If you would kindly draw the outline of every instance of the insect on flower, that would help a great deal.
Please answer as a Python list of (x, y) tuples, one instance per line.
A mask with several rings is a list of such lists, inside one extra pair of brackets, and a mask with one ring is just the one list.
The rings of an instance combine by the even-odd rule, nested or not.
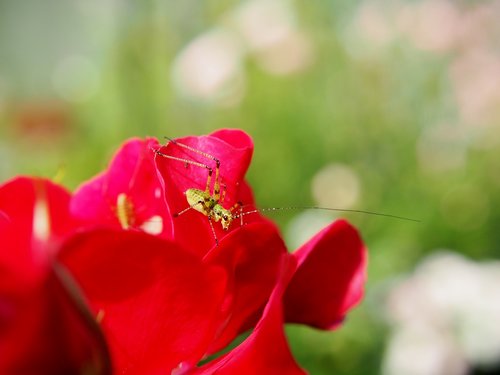
[[(173, 214), (175, 218), (193, 209), (207, 216), (216, 244), (218, 244), (218, 240), (214, 229), (213, 222), (220, 222), (223, 230), (228, 231), (232, 223), (235, 219), (240, 218), (240, 224), (243, 225), (242, 202), (237, 202), (230, 209), (223, 208), (223, 204), (226, 196), (227, 186), (221, 182), (220, 169), (220, 160), (212, 155), (200, 150), (166, 137), (170, 142), (177, 146), (193, 152), (215, 162), (215, 176), (213, 177), (214, 173), (214, 169), (207, 164), (166, 154), (154, 148), (155, 155), (185, 163), (185, 165), (193, 165), (201, 168), (205, 168), (208, 172), (205, 189), (203, 190), (196, 188), (190, 188), (185, 191), (185, 195), (189, 206), (179, 212)], [(212, 178), (214, 179), (213, 188), (212, 187)]]
[[(418, 220), (400, 216), (369, 211), (352, 209), (332, 208), (312, 206), (299, 206), (275, 207), (252, 209), (248, 211), (243, 211), (244, 204), (241, 202), (236, 202), (230, 209), (223, 206), (225, 200), (227, 189), (226, 184), (221, 181), (221, 161), (211, 154), (173, 139), (165, 137), (168, 141), (165, 147), (170, 143), (175, 146), (199, 155), (206, 159), (207, 163), (177, 156), (171, 155), (154, 148), (151, 149), (157, 156), (176, 161), (184, 164), (186, 168), (190, 165), (205, 169), (208, 171), (204, 190), (197, 188), (188, 188), (184, 193), (188, 206), (180, 211), (173, 214), (174, 217), (178, 217), (192, 209), (206, 216), (208, 220), (216, 245), (218, 245), (218, 240), (213, 222), (220, 222), (223, 230), (228, 231), (234, 221), (238, 219), (241, 226), (244, 225), (243, 217), (252, 214), (269, 211), (309, 209), (343, 212), (359, 213), (371, 215), (381, 216), (410, 221), (419, 222)], [(208, 164), (215, 164), (215, 169)]]

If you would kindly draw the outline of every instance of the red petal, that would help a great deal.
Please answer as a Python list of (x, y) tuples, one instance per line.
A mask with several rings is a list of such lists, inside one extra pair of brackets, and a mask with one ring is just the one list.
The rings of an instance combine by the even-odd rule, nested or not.
[(302, 375), (306, 374), (296, 363), (289, 349), (283, 329), (283, 314), (282, 297), (287, 284), (295, 268), (295, 264), (292, 257), (284, 256), (281, 263), (282, 268), (275, 286), (259, 322), (249, 337), (241, 344), (225, 355), (197, 369), (185, 373), (190, 374), (200, 374), (207, 375), (216, 373), (220, 375), (228, 374), (251, 375), (275, 374), (286, 375)]
[(333, 329), (341, 322), (348, 310), (358, 303), (363, 295), (363, 288), (366, 278), (366, 270), (367, 256), (366, 249), (356, 229), (344, 220), (338, 220), (320, 232), (293, 254), (298, 262), (298, 268), (289, 285), (285, 295), (285, 313), (287, 322), (303, 323), (322, 329)]
[(90, 224), (102, 224), (119, 228), (124, 227), (119, 218), (120, 212), (126, 212), (118, 207), (119, 195), (125, 197), (132, 205), (128, 219), (131, 229), (142, 229), (147, 231), (151, 228), (157, 228), (158, 235), (170, 239), (172, 230), (171, 216), (168, 212), (164, 199), (162, 185), (157, 175), (152, 148), (159, 148), (156, 140), (152, 138), (142, 140), (134, 138), (124, 143), (111, 162), (108, 170), (80, 186), (77, 190), (71, 202), (71, 211), (74, 215)]
[(58, 248), (57, 244), (74, 229), (74, 223), (68, 212), (69, 192), (47, 180), (35, 178), (19, 177), (8, 182), (0, 187), (0, 237), (2, 242), (0, 248), (0, 374), (77, 374), (90, 371), (96, 374), (109, 373), (101, 366), (105, 363), (106, 351), (98, 331), (89, 326), (58, 281), (54, 277), (51, 266), (54, 254)]
[(40, 375), (89, 374), (110, 374), (110, 366), (104, 339), (93, 323), (88, 321), (81, 311), (78, 311), (59, 282), (53, 275), (49, 274), (47, 279), (30, 289), (16, 290), (5, 290), (0, 284), (0, 354), (0, 374), (35, 374)]
[(45, 179), (24, 177), (18, 177), (0, 186), (0, 269), (15, 270), (17, 280), (27, 281), (43, 274), (47, 269), (50, 257), (55, 250), (57, 242), (74, 229), (76, 224), (69, 215), (68, 208), (70, 194), (63, 188)]
[[(253, 142), (250, 136), (246, 133), (238, 129), (220, 129), (210, 134), (210, 136), (217, 138), (231, 145), (236, 148), (241, 149), (251, 149), (253, 153)], [(250, 153), (246, 162), (249, 165), (252, 154)]]
[(63, 260), (82, 288), (96, 314), (103, 317), (101, 324), (110, 345), (117, 373), (124, 374), (147, 374), (168, 373), (181, 363), (196, 363), (204, 354), (220, 320), (220, 308), (226, 285), (226, 274), (220, 267), (203, 264), (197, 257), (184, 251), (174, 244), (140, 232), (97, 231), (80, 236), (64, 249)]
[(211, 345), (209, 353), (217, 352), (231, 342), (237, 335), (253, 326), (258, 319), (275, 285), (282, 258), (287, 252), (284, 244), (277, 231), (276, 227), (269, 223), (252, 223), (232, 232), (221, 241), (220, 246), (214, 248), (205, 258), (206, 262), (223, 266), (230, 276), (230, 289), (229, 294), (232, 301), (227, 311), (228, 319), (219, 332), (217, 337)]
[[(210, 194), (212, 194), (215, 178), (216, 162), (213, 160), (194, 151), (188, 150), (178, 144), (182, 144), (211, 155), (220, 161), (221, 194), (226, 189), (225, 201), (220, 203), (226, 208), (231, 208), (240, 199), (240, 189), (253, 152), (253, 144), (251, 138), (245, 133), (239, 130), (221, 130), (212, 135), (196, 137), (186, 137), (169, 143), (165, 146), (161, 147), (160, 152), (173, 157), (188, 161), (192, 161), (206, 165), (213, 170)], [(185, 195), (186, 190), (193, 188), (205, 190), (209, 171), (206, 168), (180, 161), (157, 156), (156, 161), (158, 170), (164, 181), (166, 199), (172, 213), (180, 212), (188, 207)], [(175, 239), (184, 245), (183, 246), (196, 252), (202, 256), (216, 243), (206, 215), (191, 209), (174, 220)], [(222, 230), (220, 223), (214, 223), (216, 235), (219, 240), (227, 233)], [(239, 223), (235, 222), (233, 228), (238, 227)], [(245, 197), (251, 196), (246, 190)], [(253, 202), (242, 202), (246, 204), (253, 204)]]

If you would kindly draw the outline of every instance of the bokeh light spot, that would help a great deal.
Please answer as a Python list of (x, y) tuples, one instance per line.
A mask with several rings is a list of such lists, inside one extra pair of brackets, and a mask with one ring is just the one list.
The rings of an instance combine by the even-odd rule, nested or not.
[(349, 208), (354, 206), (358, 201), (360, 194), (360, 182), (358, 176), (354, 170), (346, 165), (333, 163), (325, 166), (321, 170), (317, 172), (312, 181), (312, 192), (315, 200), (319, 206), (329, 208)]

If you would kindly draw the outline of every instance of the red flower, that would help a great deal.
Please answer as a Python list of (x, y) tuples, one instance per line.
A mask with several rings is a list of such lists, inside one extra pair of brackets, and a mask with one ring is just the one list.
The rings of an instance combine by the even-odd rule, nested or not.
[[(299, 268), (286, 293), (286, 317), (288, 321), (309, 324), (318, 328), (326, 329), (333, 328), (340, 323), (347, 311), (361, 299), (366, 270), (366, 251), (357, 231), (345, 221), (338, 221), (322, 231), (292, 255), (297, 259)], [(208, 136), (183, 138), (169, 144), (161, 149), (161, 153), (181, 159), (192, 160), (216, 169), (216, 162), (205, 156), (180, 146), (185, 145), (204, 152), (220, 160), (220, 180), (228, 186), (224, 206), (229, 209), (235, 202), (240, 201), (245, 205), (245, 212), (251, 211), (255, 205), (252, 193), (244, 179), (253, 151), (253, 144), (250, 137), (241, 131), (227, 129), (218, 131)], [(184, 194), (187, 189), (194, 187), (204, 189), (208, 173), (206, 169), (193, 165), (185, 164), (179, 161), (158, 156), (156, 159), (159, 171), (165, 182), (167, 202), (171, 212), (180, 212), (188, 206)], [(214, 248), (215, 243), (207, 217), (192, 209), (184, 215), (174, 220), (174, 237), (209, 260), (222, 257), (222, 249)], [(275, 241), (273, 246), (265, 247), (258, 243), (259, 237), (265, 238), (269, 232), (276, 232), (276, 227), (256, 214), (244, 215), (245, 223), (252, 221), (269, 223), (248, 237), (241, 240), (239, 246), (247, 246), (246, 250), (241, 252), (241, 258), (251, 255), (253, 262), (248, 270), (236, 270), (236, 275), (246, 272), (256, 275), (251, 279), (245, 279), (249, 285), (258, 285), (261, 281), (260, 270), (277, 262), (275, 254), (281, 254), (286, 252), (284, 245)], [(255, 313), (265, 302), (250, 295), (243, 295), (241, 299), (245, 305), (233, 312), (231, 321), (240, 320), (241, 326), (238, 330), (233, 326), (234, 333), (249, 328), (249, 324), (242, 324), (246, 318), (255, 323), (255, 318), (251, 320), (249, 311)], [(222, 238), (226, 234), (218, 223), (214, 223), (217, 237)], [(240, 224), (237, 218), (232, 225), (232, 230), (238, 230)], [(238, 315), (243, 311), (247, 311), (248, 316), (242, 317)], [(254, 311), (248, 307), (255, 304)], [(260, 284), (260, 291), (264, 290)]]
[[(203, 261), (174, 243), (142, 233), (104, 230), (85, 233), (75, 237), (63, 247), (61, 259), (83, 290), (95, 315), (99, 320), (111, 349), (113, 362), (117, 373), (142, 374), (168, 373), (177, 368), (180, 373), (213, 373), (214, 368), (231, 374), (234, 368), (244, 368), (253, 363), (244, 373), (261, 373), (265, 369), (278, 371), (270, 373), (301, 373), (289, 351), (283, 332), (282, 294), (295, 268), (295, 260), (285, 252), (277, 253), (266, 268), (261, 264), (252, 260), (246, 252), (271, 250), (277, 245), (284, 248), (276, 234), (258, 223), (246, 226), (224, 239), (219, 247), (220, 255), (209, 261)], [(195, 365), (208, 353), (221, 329), (225, 329), (232, 334), (223, 336), (230, 341), (238, 332), (227, 327), (241, 328), (241, 317), (253, 316), (262, 307), (266, 307), (254, 333), (239, 347), (224, 357), (198, 370)], [(255, 248), (243, 241), (255, 236), (258, 232), (261, 236)], [(259, 280), (252, 278), (251, 272), (264, 271)], [(244, 304), (245, 297), (251, 298)], [(233, 321), (232, 314), (238, 315)]]
[[(244, 178), (254, 148), (249, 136), (239, 130), (221, 130), (208, 136), (184, 138), (160, 147), (153, 139), (128, 141), (118, 152), (107, 171), (82, 186), (71, 200), (71, 213), (84, 223), (76, 230), (69, 228), (63, 241), (54, 239), (55, 249), (46, 264), (61, 262), (86, 297), (87, 307), (74, 303), (70, 307), (78, 312), (85, 311), (99, 323), (110, 351), (115, 372), (122, 374), (151, 374), (162, 373), (203, 374), (221, 373), (234, 374), (303, 374), (290, 353), (283, 330), (285, 321), (302, 323), (323, 329), (335, 328), (361, 297), (366, 267), (366, 250), (356, 230), (345, 221), (336, 221), (291, 255), (287, 250), (275, 225), (258, 214), (241, 215), (254, 209), (253, 193)], [(224, 348), (237, 336), (248, 330), (252, 330), (247, 339), (228, 353), (198, 367), (200, 361)], [(145, 227), (152, 218), (160, 219), (163, 226), (153, 237)], [(193, 194), (190, 189), (198, 189), (198, 196), (205, 210), (191, 207)], [(223, 216), (214, 214), (216, 209), (228, 216), (225, 231), (222, 224)], [(18, 262), (6, 262), (9, 268), (20, 267), (29, 261)], [(60, 209), (62, 217), (67, 217), (67, 197)], [(24, 221), (31, 225), (34, 214), (31, 209)], [(207, 179), (211, 170), (211, 180), (206, 195)], [(30, 238), (29, 230), (20, 237)], [(6, 210), (0, 217), (11, 217)], [(68, 282), (60, 284), (67, 291)]]
[(65, 245), (62, 251), (62, 260), (84, 292), (96, 317), (97, 316), (111, 349), (114, 366), (118, 374), (151, 374), (168, 373), (181, 363), (194, 364), (198, 362), (215, 333), (220, 317), (219, 309), (224, 297), (227, 275), (221, 267), (205, 264), (195, 256), (179, 247), (175, 242), (168, 241), (140, 232), (101, 230), (77, 236)]
[[(216, 179), (217, 161), (181, 146), (185, 145), (195, 150), (199, 150), (217, 159), (220, 163), (219, 179), (221, 199), (224, 197), (222, 204), (226, 209), (231, 209), (236, 203), (241, 202), (247, 209), (254, 207), (254, 201), (251, 190), (245, 181), (244, 176), (249, 165), (253, 151), (253, 143), (251, 139), (246, 133), (236, 130), (220, 130), (208, 136), (193, 137), (187, 137), (169, 143), (158, 150), (163, 154), (177, 159), (171, 159), (157, 155), (156, 160), (157, 167), (164, 183), (166, 201), (171, 213), (181, 213), (189, 207), (186, 195), (186, 190), (194, 188), (205, 190), (209, 172), (207, 168), (212, 170), (210, 193), (214, 193)], [(220, 222), (214, 222), (215, 237), (209, 224), (208, 217), (192, 209), (174, 219), (174, 238), (187, 248), (203, 256), (215, 245), (215, 238), (220, 239), (226, 234), (223, 230)], [(245, 223), (261, 220), (259, 215), (248, 215), (245, 219)], [(240, 218), (236, 218), (228, 229), (233, 230), (242, 224)], [(200, 165), (188, 164), (194, 162)]]
[(157, 175), (152, 148), (159, 148), (158, 142), (150, 137), (144, 140), (132, 139), (126, 142), (115, 156), (109, 166), (108, 170), (80, 186), (75, 193), (71, 201), (71, 213), (76, 217), (92, 226), (101, 226), (144, 231), (167, 238), (171, 238), (172, 226), (172, 218), (165, 205), (163, 189)]
[(74, 222), (68, 214), (69, 194), (63, 189), (45, 180), (20, 177), (0, 186), (0, 354), (0, 374), (82, 374), (91, 371), (96, 374), (108, 374), (106, 349), (99, 331), (79, 307), (75, 297), (60, 280), (60, 275), (55, 272), (57, 266), (54, 262), (59, 242), (72, 230)]

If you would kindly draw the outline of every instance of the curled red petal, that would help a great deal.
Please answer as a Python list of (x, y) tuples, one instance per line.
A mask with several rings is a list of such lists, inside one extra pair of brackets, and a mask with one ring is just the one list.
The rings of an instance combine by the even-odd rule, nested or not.
[(162, 184), (157, 175), (153, 149), (159, 148), (157, 140), (150, 138), (142, 139), (132, 138), (123, 144), (113, 158), (107, 170), (81, 185), (75, 193), (71, 201), (71, 211), (73, 215), (91, 225), (104, 225), (119, 228), (145, 231), (166, 238), (171, 238), (172, 228), (171, 216), (165, 203)]
[[(240, 188), (244, 183), (244, 176), (249, 165), (253, 151), (253, 142), (247, 134), (240, 130), (225, 129), (206, 136), (181, 138), (171, 142), (159, 149), (162, 154), (177, 158), (175, 160), (157, 155), (156, 160), (158, 170), (164, 182), (166, 200), (172, 214), (179, 213), (189, 207), (185, 194), (188, 189), (198, 189), (205, 192), (209, 170), (213, 170), (209, 193), (214, 196), (217, 162), (210, 157), (218, 159), (220, 163), (220, 202), (224, 208), (230, 209), (240, 200)], [(211, 248), (215, 245), (215, 239), (207, 215), (191, 209), (174, 219), (174, 237), (185, 247), (203, 256)], [(218, 240), (226, 234), (219, 223), (214, 222), (213, 226)], [(239, 226), (239, 220), (235, 220), (230, 228), (235, 228)], [(244, 198), (251, 197), (251, 193), (245, 188)], [(246, 205), (254, 202), (241, 202)], [(182, 144), (191, 148), (182, 147)], [(193, 149), (204, 153), (203, 155)]]
[(181, 363), (195, 363), (203, 356), (220, 320), (220, 309), (226, 286), (226, 273), (222, 268), (205, 264), (196, 256), (181, 249), (178, 245), (144, 233), (102, 230), (84, 234), (76, 238), (63, 249), (62, 260), (81, 287), (102, 327), (108, 341), (117, 373), (124, 374), (146, 374), (169, 373)]
[(333, 329), (342, 321), (348, 310), (358, 303), (363, 295), (363, 288), (366, 278), (367, 251), (356, 229), (344, 220), (338, 220), (325, 228), (292, 255), (298, 260), (298, 268), (291, 281), (285, 294), (285, 314), (287, 322), (301, 323), (322, 329)]
[(288, 346), (283, 329), (283, 313), (282, 298), (287, 284), (295, 269), (295, 261), (291, 256), (283, 255), (281, 265), (281, 269), (277, 276), (276, 283), (261, 318), (250, 336), (238, 346), (223, 356), (214, 360), (199, 368), (185, 372), (190, 375), (199, 374), (207, 375), (212, 374), (267, 375), (275, 374), (286, 375), (302, 375), (307, 374), (297, 364)]
[[(250, 136), (246, 133), (238, 129), (220, 129), (210, 134), (210, 136), (217, 138), (229, 144), (238, 149), (251, 149), (253, 153), (253, 142)], [(249, 164), (252, 154), (247, 154), (248, 160), (244, 160), (243, 163)]]
[(232, 232), (223, 239), (218, 247), (213, 248), (204, 259), (208, 264), (216, 264), (225, 268), (229, 276), (228, 298), (230, 303), (226, 311), (227, 319), (221, 326), (215, 339), (210, 346), (209, 353), (213, 353), (223, 348), (233, 340), (239, 334), (253, 326), (260, 316), (263, 308), (267, 302), (274, 287), (283, 255), (287, 254), (286, 248), (275, 226), (268, 222), (249, 224)]

